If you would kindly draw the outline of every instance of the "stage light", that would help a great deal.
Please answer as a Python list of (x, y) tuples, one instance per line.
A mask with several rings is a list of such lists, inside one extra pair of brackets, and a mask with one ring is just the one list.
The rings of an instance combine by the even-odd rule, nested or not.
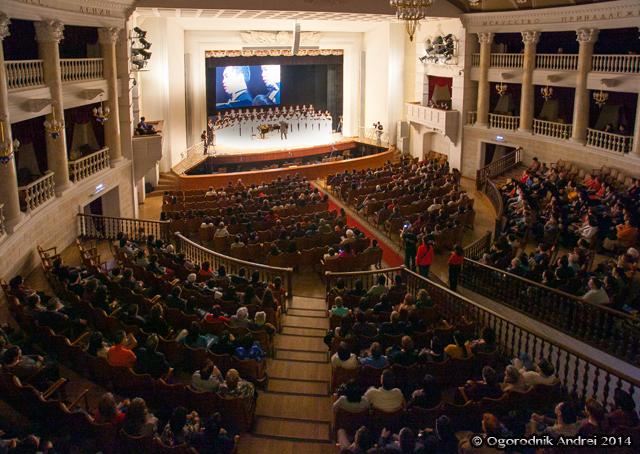
[(451, 40), (453, 36), (452, 34), (447, 34), (449, 35), (444, 36), (444, 40)]
[(133, 62), (133, 66), (134, 64), (137, 68), (137, 70), (140, 70), (146, 67), (147, 65), (147, 61), (143, 60), (136, 60), (134, 61)]
[(140, 38), (139, 41), (143, 46), (143, 49), (148, 49), (151, 47), (152, 43), (149, 43), (146, 39), (142, 38)]
[(434, 51), (434, 47), (432, 46), (430, 46), (425, 49), (427, 53), (432, 53)]
[(433, 44), (442, 44), (443, 42), (443, 38), (441, 36), (437, 36), (433, 41)]
[(139, 39), (140, 38), (144, 38), (145, 37), (147, 32), (142, 30), (138, 27), (135, 27), (134, 30), (137, 34)]
[(147, 60), (151, 57), (152, 53), (147, 51), (143, 49), (134, 49), (136, 48), (132, 49), (132, 55), (135, 56), (143, 56), (141, 57), (145, 60)]

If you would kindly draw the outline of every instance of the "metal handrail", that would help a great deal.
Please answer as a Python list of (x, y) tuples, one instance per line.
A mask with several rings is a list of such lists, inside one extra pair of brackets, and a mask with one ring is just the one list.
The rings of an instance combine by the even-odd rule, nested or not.
[(521, 161), (521, 157), (522, 147), (521, 147), (495, 161), (476, 171), (476, 188), (479, 190), (485, 187), (486, 179), (501, 175), (508, 170), (517, 166)]

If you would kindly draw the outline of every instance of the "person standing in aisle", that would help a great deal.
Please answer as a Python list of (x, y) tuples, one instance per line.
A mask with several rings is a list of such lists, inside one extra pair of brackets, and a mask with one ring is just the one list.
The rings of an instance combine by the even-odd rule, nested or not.
[(452, 291), (457, 291), (457, 285), (460, 272), (461, 272), (462, 264), (464, 260), (464, 249), (459, 244), (454, 247), (454, 250), (450, 258), (447, 262), (449, 266), (449, 286)]
[(433, 261), (434, 253), (434, 249), (428, 236), (425, 236), (422, 241), (422, 243), (418, 249), (417, 254), (416, 263), (418, 268), (419, 274), (423, 277), (428, 279), (429, 275), (430, 267)]

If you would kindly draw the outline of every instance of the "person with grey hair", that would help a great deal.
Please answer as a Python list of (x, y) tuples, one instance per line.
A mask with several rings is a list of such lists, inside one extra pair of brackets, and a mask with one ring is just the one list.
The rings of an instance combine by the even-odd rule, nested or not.
[(226, 227), (225, 226), (224, 222), (220, 222), (216, 231), (214, 235), (214, 237), (218, 238), (221, 237), (228, 237), (229, 233)]
[(520, 372), (515, 366), (509, 365), (505, 370), (505, 376), (504, 381), (501, 386), (503, 391), (507, 391), (526, 392), (528, 388), (525, 381)]
[(276, 328), (270, 323), (266, 323), (266, 314), (263, 310), (255, 314), (254, 321), (248, 324), (247, 328), (252, 331), (265, 331), (271, 338), (275, 334)]
[(230, 325), (233, 327), (248, 327), (249, 322), (248, 317), (248, 309), (245, 307), (241, 307), (237, 309), (236, 314), (230, 317)]

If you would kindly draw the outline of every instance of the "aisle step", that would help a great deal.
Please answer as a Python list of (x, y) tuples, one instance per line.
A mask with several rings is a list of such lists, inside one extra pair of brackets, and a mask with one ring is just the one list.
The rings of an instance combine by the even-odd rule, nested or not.
[(282, 326), (294, 327), (303, 328), (314, 330), (320, 329), (326, 331), (329, 327), (329, 321), (327, 317), (321, 318), (317, 318), (301, 317), (293, 315), (287, 314), (282, 322)]
[(326, 311), (324, 310), (305, 309), (289, 308), (287, 311), (286, 317), (292, 316), (308, 318), (326, 318), (327, 316)]
[(267, 391), (267, 393), (274, 393), (278, 394), (283, 393), (304, 394), (312, 396), (325, 397), (329, 395), (329, 381), (317, 380), (294, 380), (269, 377)]
[(304, 337), (315, 338), (323, 339), (326, 334), (327, 329), (314, 329), (293, 327), (284, 325), (280, 325), (282, 326), (282, 330), (281, 334), (284, 335)]
[(288, 309), (296, 308), (297, 309), (301, 309), (322, 310), (326, 308), (326, 302), (324, 298), (298, 297), (293, 297), (292, 302), (288, 305)]
[(313, 363), (328, 363), (328, 357), (327, 352), (317, 352), (301, 351), (290, 349), (291, 350), (283, 349), (278, 349), (276, 353), (275, 359), (279, 360), (288, 361), (308, 362)]
[(242, 454), (248, 453), (255, 454), (335, 454), (337, 451), (333, 443), (308, 443), (268, 438), (270, 437), (245, 435), (243, 434), (240, 441), (238, 452)]
[(256, 428), (254, 432), (254, 436), (262, 436), (272, 439), (281, 439), (290, 441), (313, 442), (330, 442), (330, 423), (317, 423), (293, 419), (276, 417), (270, 418), (259, 416), (256, 419)]
[(331, 373), (331, 369), (330, 364), (326, 363), (322, 364), (318, 363), (305, 363), (285, 361), (269, 358), (267, 358), (267, 363), (269, 378), (299, 379), (302, 380), (317, 380), (324, 381), (329, 380)]
[[(332, 410), (329, 397), (289, 395), (262, 393), (257, 401), (256, 415), (259, 416), (286, 418), (309, 422), (330, 422), (332, 419)], [(314, 411), (310, 412), (311, 408)]]
[(276, 335), (275, 342), (275, 346), (276, 350), (281, 349), (291, 349), (315, 352), (324, 352), (328, 351), (328, 347), (324, 343), (322, 339), (309, 337), (292, 336), (294, 335), (286, 336)]

